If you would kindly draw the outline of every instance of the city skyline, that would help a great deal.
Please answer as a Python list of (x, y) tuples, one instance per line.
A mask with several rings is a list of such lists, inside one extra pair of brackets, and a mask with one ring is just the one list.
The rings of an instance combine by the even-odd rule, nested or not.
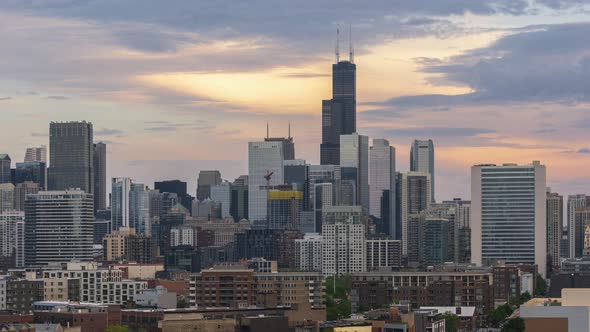
[[(109, 144), (109, 178), (131, 174), (142, 183), (178, 178), (188, 182), (192, 194), (199, 169), (220, 169), (225, 179), (233, 179), (247, 170), (247, 142), (263, 139), (266, 121), (270, 122), (271, 136), (286, 136), (289, 120), (300, 158), (319, 164), (321, 100), (330, 97), (330, 76), (337, 26), (341, 25), (341, 58), (347, 59), (349, 26), (351, 24), (357, 70), (358, 134), (387, 139), (397, 150), (398, 170), (409, 170), (409, 147), (413, 139), (433, 139), (437, 146), (437, 192), (438, 198), (469, 197), (469, 166), (481, 163), (526, 162), (537, 158), (549, 167), (548, 184), (562, 195), (585, 192), (590, 182), (584, 175), (583, 162), (590, 158), (585, 113), (587, 91), (582, 83), (586, 71), (574, 69), (583, 66), (587, 46), (578, 42), (589, 31), (588, 16), (576, 2), (504, 2), (468, 3), (456, 2), (405, 4), (394, 9), (382, 2), (356, 11), (337, 9), (330, 3), (315, 4), (317, 12), (327, 16), (321, 20), (311, 12), (308, 24), (299, 22), (310, 3), (294, 9), (287, 3), (280, 8), (287, 12), (284, 29), (267, 29), (277, 18), (255, 5), (236, 17), (230, 15), (215, 21), (200, 18), (199, 5), (181, 1), (175, 6), (162, 5), (159, 19), (142, 10), (126, 10), (135, 3), (83, 4), (74, 1), (55, 4), (49, 2), (30, 5), (10, 1), (0, 5), (3, 21), (25, 28), (3, 31), (3, 38), (12, 46), (1, 56), (4, 76), (0, 88), (0, 110), (13, 124), (0, 134), (0, 140), (14, 139), (8, 152), (14, 160), (21, 160), (26, 147), (48, 143), (45, 123), (52, 121), (85, 120), (94, 123), (96, 140)], [(202, 20), (191, 20), (177, 13), (181, 7)], [(54, 33), (56, 40), (52, 45), (40, 40), (47, 33)], [(191, 142), (191, 149), (169, 144), (176, 141)], [(18, 54), (43, 55), (35, 60)], [(88, 65), (80, 66), (74, 59), (84, 59)], [(556, 45), (542, 50), (534, 45)], [(578, 75), (560, 75), (573, 69)], [(165, 172), (173, 164), (175, 175)], [(214, 12), (224, 12), (223, 8), (208, 8)], [(254, 79), (258, 89), (247, 86)]]

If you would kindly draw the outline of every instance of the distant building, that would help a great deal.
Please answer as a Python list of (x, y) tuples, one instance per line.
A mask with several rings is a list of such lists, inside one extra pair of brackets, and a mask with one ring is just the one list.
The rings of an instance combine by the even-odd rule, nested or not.
[(434, 148), (433, 142), (430, 138), (429, 140), (414, 140), (411, 148), (410, 155), (410, 170), (414, 172), (419, 172), (426, 173), (430, 174), (431, 186), (431, 201), (435, 203), (435, 171)]
[(586, 227), (590, 225), (590, 204), (589, 206), (577, 208), (574, 214), (574, 220), (572, 229), (575, 235), (571, 238), (574, 242), (574, 258), (578, 258), (583, 257), (584, 244), (585, 236), (585, 231)]
[(323, 237), (317, 233), (309, 233), (305, 234), (304, 238), (295, 240), (295, 254), (296, 268), (298, 271), (311, 272), (322, 272), (322, 256)]
[(105, 210), (107, 206), (107, 160), (106, 144), (101, 142), (93, 144), (94, 161), (93, 159), (94, 165), (94, 197), (95, 213), (99, 210)]
[(203, 170), (199, 172), (197, 184), (197, 193), (196, 198), (201, 201), (209, 198), (214, 199), (211, 196), (211, 188), (218, 185), (222, 183), (221, 174), (218, 170)]
[(183, 225), (181, 226), (176, 226), (171, 228), (170, 233), (170, 243), (171, 247), (183, 246), (187, 246), (196, 247), (197, 245), (197, 232), (195, 228), (188, 225)]
[(230, 214), (234, 219), (234, 221), (238, 221), (244, 219), (249, 219), (248, 206), (248, 175), (242, 175), (233, 182), (230, 186), (231, 193), (230, 202)]
[(547, 245), (547, 253), (552, 269), (558, 270), (560, 265), (560, 252), (563, 228), (563, 215), (564, 211), (563, 206), (563, 197), (557, 193), (552, 193), (549, 187), (547, 188), (546, 205), (547, 227), (546, 231)]
[(15, 186), (11, 183), (0, 183), (0, 213), (6, 211), (10, 210), (14, 210), (14, 194)]
[(11, 159), (9, 155), (4, 153), (0, 153), (0, 184), (9, 183), (11, 183)]
[(431, 198), (430, 174), (422, 172), (407, 172), (409, 173), (398, 174), (398, 183), (399, 197), (397, 198), (400, 206), (399, 213), (401, 228), (402, 252), (404, 256), (408, 255), (408, 240), (410, 235), (408, 230), (409, 224), (409, 219), (410, 215), (419, 213), (429, 207), (432, 201)]
[(301, 219), (301, 215), (303, 208), (303, 191), (289, 190), (271, 190), (268, 194), (268, 198), (269, 214), (268, 219), (270, 229), (298, 229)]
[(26, 149), (25, 154), (24, 162), (42, 162), (47, 163), (47, 149), (46, 145), (40, 145), (42, 146), (34, 147), (30, 147)]
[(425, 306), (475, 307), (478, 315), (487, 314), (494, 308), (492, 288), (493, 278), (490, 272), (475, 271), (471, 272), (375, 272), (355, 273), (351, 275), (352, 280), (351, 301), (353, 311), (362, 308), (381, 308), (385, 306), (389, 306), (393, 303), (405, 303), (413, 308)]
[(349, 180), (353, 182), (356, 189), (356, 194), (355, 201), (357, 205), (361, 205), (368, 213), (369, 209), (369, 154), (368, 137), (355, 133), (348, 135), (341, 135), (340, 140), (340, 159), (341, 175), (343, 180)]
[(386, 234), (394, 238), (396, 233), (395, 226), (395, 195), (388, 195), (388, 200), (383, 202), (385, 206), (382, 206), (382, 201), (383, 192), (387, 191), (395, 193), (396, 171), (395, 148), (389, 145), (389, 141), (382, 139), (373, 139), (373, 144), (370, 148), (369, 154), (370, 160), (370, 177), (369, 181), (370, 189), (370, 214), (378, 218), (384, 219), (380, 212), (384, 209), (388, 210), (387, 220), (382, 220), (383, 224), (386, 225)]
[(336, 206), (323, 209), (323, 217), (322, 234), (323, 238), (322, 255), (322, 273), (325, 275), (341, 275), (366, 271), (366, 252), (365, 241), (366, 233), (365, 224), (363, 224), (363, 208), (360, 206)]
[[(25, 262), (27, 266), (42, 266), (54, 262), (61, 262), (73, 260), (88, 261), (92, 259), (93, 230), (93, 199), (92, 194), (88, 194), (80, 190), (68, 190), (66, 191), (47, 191), (27, 196), (25, 203)], [(60, 215), (59, 219), (55, 220), (55, 215)]]
[(33, 161), (31, 162), (16, 163), (15, 176), (15, 183), (17, 184), (25, 182), (33, 182), (39, 185), (41, 190), (45, 190), (47, 187), (47, 181), (46, 177), (47, 171), (45, 162)]
[(41, 190), (39, 184), (34, 182), (26, 181), (27, 182), (18, 183), (14, 190), (14, 209), (20, 211), (24, 211), (25, 200), (27, 195), (33, 194), (37, 194)]
[[(546, 272), (547, 246), (546, 241), (547, 224), (546, 209), (546, 168), (537, 161), (533, 161), (532, 165), (519, 166), (514, 164), (494, 165), (478, 165), (472, 167), (471, 176), (471, 227), (472, 231), (471, 246), (471, 255), (473, 264), (488, 266), (493, 265), (498, 261), (503, 261), (509, 264), (536, 264), (540, 273), (545, 276)], [(514, 199), (514, 192), (517, 192), (524, 197), (518, 201)]]
[(365, 241), (366, 247), (366, 253), (367, 271), (382, 270), (390, 270), (402, 268), (401, 240), (383, 239), (369, 239)]
[(295, 158), (295, 145), (292, 137), (288, 136), (290, 137), (267, 137), (263, 140), (266, 142), (280, 142), (283, 146), (284, 156), (284, 160), (294, 160)]
[(162, 193), (175, 193), (178, 198), (178, 202), (184, 206), (185, 208), (190, 210), (192, 205), (193, 197), (188, 194), (187, 189), (187, 183), (179, 180), (167, 180), (165, 181), (156, 181), (154, 184), (154, 188)]
[(340, 61), (337, 57), (336, 64), (332, 64), (332, 99), (322, 101), (322, 142), (320, 148), (320, 160), (322, 165), (339, 165), (340, 161), (340, 135), (349, 135), (356, 132), (356, 66), (350, 58), (349, 61)]
[(0, 256), (9, 260), (14, 264), (10, 264), (10, 268), (19, 267), (24, 267), (24, 251), (25, 247), (24, 240), (24, 212), (20, 211), (5, 211), (0, 214)]
[[(275, 186), (284, 184), (284, 158), (283, 143), (274, 141), (269, 142), (266, 141), (262, 142), (249, 142), (248, 147), (249, 168), (248, 185), (248, 213), (250, 221), (267, 222), (268, 198), (268, 192), (271, 190), (266, 186)], [(270, 180), (265, 179), (268, 175)]]
[(211, 200), (221, 203), (221, 209), (220, 213), (222, 218), (227, 218), (232, 217), (231, 212), (230, 214), (231, 208), (231, 186), (229, 182), (222, 182), (222, 183), (215, 185), (210, 188), (210, 196)]
[(580, 245), (580, 238), (584, 228), (579, 226), (581, 225), (576, 225), (576, 212), (580, 209), (587, 208), (585, 207), (590, 206), (588, 203), (590, 200), (590, 196), (583, 194), (579, 194), (575, 195), (569, 195), (567, 202), (567, 226), (568, 230), (569, 252), (569, 257), (572, 258), (580, 257), (581, 250)]
[(144, 185), (139, 183), (135, 183), (129, 178), (112, 178), (111, 208), (111, 217), (113, 230), (118, 230), (122, 228), (134, 228), (138, 234), (151, 235), (150, 206), (150, 193)]
[(88, 194), (94, 194), (94, 165), (93, 128), (92, 123), (83, 121), (81, 122), (51, 122), (49, 135), (50, 145), (50, 167), (48, 170), (48, 189), (58, 191), (73, 188), (78, 188)]

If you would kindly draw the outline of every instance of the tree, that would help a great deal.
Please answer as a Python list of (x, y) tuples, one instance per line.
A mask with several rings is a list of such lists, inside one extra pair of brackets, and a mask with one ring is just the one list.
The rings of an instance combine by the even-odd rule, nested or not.
[(334, 320), (349, 317), (352, 311), (352, 308), (350, 300), (350, 293), (352, 282), (351, 276), (347, 275), (346, 276), (336, 277), (328, 277), (326, 280), (326, 311), (328, 320)]
[(457, 315), (450, 312), (446, 312), (442, 315), (445, 321), (445, 332), (456, 332), (458, 328), (458, 324), (459, 318)]
[(495, 326), (496, 325), (501, 322), (505, 319), (512, 314), (513, 310), (511, 306), (508, 303), (501, 305), (496, 308), (490, 313), (489, 318), (490, 323)]
[(534, 291), (534, 295), (537, 296), (544, 295), (547, 289), (547, 284), (545, 280), (546, 279), (543, 279), (541, 275), (537, 274), (536, 279), (536, 285)]
[(113, 326), (109, 327), (104, 331), (106, 332), (128, 332), (130, 331), (129, 327), (121, 325), (116, 325), (118, 326)]
[(525, 330), (525, 324), (523, 319), (519, 317), (518, 317), (511, 319), (502, 327), (501, 332), (524, 332)]

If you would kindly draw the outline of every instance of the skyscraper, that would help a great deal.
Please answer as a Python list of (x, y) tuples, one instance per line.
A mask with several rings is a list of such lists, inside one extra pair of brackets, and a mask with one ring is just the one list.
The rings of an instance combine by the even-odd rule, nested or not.
[[(373, 144), (370, 148), (370, 170), (369, 174), (370, 200), (370, 214), (378, 218), (382, 218), (381, 213), (382, 207), (381, 200), (384, 191), (395, 192), (395, 176), (396, 172), (395, 161), (395, 148), (389, 145), (388, 141), (384, 139), (373, 139)], [(387, 226), (388, 235), (395, 237), (395, 195), (389, 195), (388, 205), (386, 210), (389, 211), (388, 220), (381, 220)]]
[[(92, 261), (93, 227), (93, 196), (80, 190), (70, 190), (68, 191), (48, 191), (28, 196), (25, 205), (25, 261), (27, 266), (42, 266), (54, 262), (66, 262), (74, 259), (84, 261)], [(55, 218), (56, 214), (60, 218)]]
[(283, 143), (274, 141), (269, 142), (265, 141), (263, 142), (249, 142), (248, 147), (249, 168), (248, 183), (248, 213), (251, 221), (262, 221), (267, 222), (268, 199), (268, 194), (271, 189), (267, 186), (275, 186), (284, 184), (284, 166)]
[(27, 195), (32, 194), (36, 194), (41, 190), (39, 184), (29, 181), (25, 181), (17, 184), (14, 190), (14, 209), (20, 211), (24, 211), (24, 206)]
[(47, 163), (47, 149), (46, 145), (42, 145), (38, 147), (31, 147), (26, 149), (25, 155), (24, 162), (42, 162)]
[[(431, 197), (430, 174), (421, 172), (409, 172), (400, 174), (399, 175), (398, 183), (399, 187), (399, 205), (401, 209), (399, 210), (402, 242), (402, 254), (406, 257), (408, 254), (408, 249), (409, 231), (408, 229), (410, 216), (417, 214), (429, 207), (431, 203)], [(399, 234), (396, 230), (396, 235)]]
[(210, 187), (210, 193), (211, 191), (210, 198), (213, 200), (221, 203), (221, 217), (226, 218), (231, 217), (230, 208), (231, 210), (231, 184), (227, 181)]
[(546, 204), (547, 228), (546, 232), (547, 242), (547, 253), (551, 259), (551, 263), (554, 268), (559, 268), (560, 264), (560, 251), (563, 227), (563, 197), (557, 193), (552, 193), (549, 187), (547, 189)]
[(343, 180), (350, 180), (354, 181), (356, 189), (356, 202), (369, 212), (369, 174), (368, 137), (354, 133), (349, 135), (341, 135), (340, 140), (340, 159), (341, 175)]
[(230, 214), (236, 222), (242, 219), (248, 219), (248, 175), (242, 175), (234, 181), (231, 185)]
[(93, 128), (92, 123), (84, 121), (82, 122), (51, 122), (49, 135), (50, 143), (50, 167), (48, 171), (48, 186), (49, 190), (58, 191), (73, 188), (78, 188), (89, 194), (94, 194), (94, 174), (93, 169), (94, 165)]
[(579, 238), (578, 230), (575, 226), (576, 211), (589, 205), (588, 202), (590, 199), (590, 197), (584, 194), (577, 194), (575, 195), (569, 195), (567, 202), (567, 219), (566, 219), (568, 231), (569, 253), (569, 258), (575, 258), (577, 249), (576, 248), (576, 239)]
[(39, 161), (32, 161), (30, 162), (16, 163), (15, 176), (15, 184), (22, 183), (28, 181), (33, 182), (38, 184), (41, 190), (45, 190), (47, 186), (46, 174), (47, 174), (46, 166), (45, 162)]
[(320, 159), (322, 165), (338, 165), (340, 161), (340, 135), (348, 135), (356, 132), (356, 66), (353, 62), (352, 54), (352, 50), (348, 61), (339, 59), (339, 51), (337, 46), (336, 55), (336, 63), (332, 67), (333, 72), (332, 79), (332, 99), (322, 101), (322, 142), (320, 148)]
[(186, 209), (190, 210), (192, 207), (192, 203), (193, 197), (187, 193), (187, 183), (183, 181), (177, 180), (166, 180), (164, 181), (158, 181), (154, 183), (154, 188), (158, 190), (162, 193), (175, 193), (178, 197), (179, 201)]
[(143, 184), (135, 183), (129, 178), (112, 178), (111, 210), (112, 230), (115, 231), (124, 228), (134, 228), (137, 234), (147, 235), (151, 235), (150, 208), (150, 193)]
[(2, 153), (0, 153), (0, 184), (5, 183), (10, 183), (11, 181), (11, 159), (8, 154)]
[(537, 264), (539, 273), (545, 276), (546, 270), (547, 243), (546, 233), (547, 229), (546, 204), (546, 168), (537, 161), (533, 161), (532, 165), (505, 164), (501, 166), (491, 165), (476, 165), (471, 168), (471, 227), (472, 231), (471, 246), (471, 252), (472, 262), (478, 265), (492, 265), (499, 261), (503, 261), (509, 264)]
[(111, 201), (111, 211), (112, 231), (117, 231), (123, 228), (130, 228), (129, 211), (130, 205), (129, 201), (132, 179), (124, 177), (122, 178), (112, 178)]
[(434, 202), (436, 197), (435, 196), (435, 171), (434, 148), (433, 142), (430, 138), (429, 140), (414, 140), (411, 148), (410, 157), (410, 170), (416, 172), (422, 172), (430, 174), (431, 182), (431, 201)]
[(294, 141), (292, 136), (291, 138), (290, 126), (290, 122), (289, 124), (288, 137), (270, 137), (269, 132), (268, 123), (267, 126), (267, 137), (263, 139), (266, 142), (281, 142), (283, 145), (284, 160), (294, 160), (295, 158), (295, 146)]
[(106, 147), (105, 143), (100, 142), (93, 145), (94, 170), (94, 205), (95, 213), (99, 210), (106, 210), (106, 200), (107, 192), (106, 188), (107, 184), (107, 177), (106, 172), (107, 164), (106, 160), (107, 158)]
[(208, 198), (212, 198), (211, 195), (211, 187), (214, 186), (219, 185), (222, 181), (220, 172), (217, 170), (203, 170), (199, 172), (197, 183), (197, 198), (200, 202)]

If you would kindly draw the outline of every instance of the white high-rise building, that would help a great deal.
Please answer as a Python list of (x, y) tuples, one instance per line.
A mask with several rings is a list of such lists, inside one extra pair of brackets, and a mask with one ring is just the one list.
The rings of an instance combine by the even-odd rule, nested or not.
[(46, 145), (42, 145), (38, 147), (31, 147), (26, 149), (25, 155), (24, 162), (42, 162), (47, 163), (47, 149)]
[(323, 208), (323, 216), (322, 235), (323, 239), (322, 254), (322, 273), (325, 275), (341, 275), (366, 271), (366, 250), (365, 243), (366, 231), (365, 226), (362, 221), (363, 215), (363, 207), (359, 206), (335, 206)]
[(306, 233), (303, 239), (295, 239), (295, 256), (296, 268), (298, 271), (311, 272), (318, 272), (322, 271), (322, 254), (323, 236), (317, 233)]
[(429, 173), (431, 180), (431, 201), (434, 202), (435, 200), (435, 171), (434, 148), (433, 141), (430, 139), (426, 140), (414, 140), (411, 148), (410, 155), (410, 171), (417, 172)]
[[(257, 221), (267, 222), (268, 196), (270, 189), (265, 186), (274, 186), (284, 184), (284, 160), (283, 143), (278, 141), (265, 141), (263, 142), (249, 142), (248, 147), (249, 157), (248, 192), (248, 209), (249, 219), (254, 222)], [(270, 179), (267, 183), (265, 177), (270, 174)]]
[(576, 258), (576, 252), (580, 249), (576, 250), (576, 239), (582, 235), (577, 233), (577, 228), (575, 227), (576, 223), (575, 222), (576, 210), (583, 208), (585, 208), (590, 197), (584, 194), (578, 194), (574, 195), (569, 195), (567, 202), (567, 220), (566, 218), (568, 232), (569, 252), (569, 258)]
[(381, 219), (381, 202), (384, 191), (389, 190), (389, 216), (389, 220), (382, 220), (388, 225), (389, 235), (395, 237), (395, 209), (396, 205), (395, 196), (396, 198), (395, 179), (396, 170), (395, 163), (395, 148), (389, 145), (388, 141), (384, 139), (373, 139), (373, 144), (370, 149), (370, 171), (369, 175), (370, 199), (370, 214)]
[(488, 266), (500, 261), (510, 264), (537, 264), (539, 273), (544, 276), (546, 272), (547, 247), (546, 230), (547, 223), (546, 212), (546, 168), (537, 161), (533, 161), (532, 165), (519, 166), (515, 164), (493, 165), (476, 165), (471, 168), (471, 228), (472, 232), (471, 243), (471, 259), (473, 264)]
[(356, 202), (368, 211), (370, 210), (369, 193), (369, 162), (368, 151), (369, 147), (368, 142), (368, 137), (354, 132), (353, 134), (340, 136), (340, 159), (341, 175), (343, 180), (351, 180), (355, 183), (356, 195)]
[(71, 261), (72, 260), (89, 261), (93, 259), (93, 223), (94, 219), (93, 202), (93, 195), (80, 190), (69, 190), (65, 191), (44, 191), (37, 194), (28, 195), (25, 202), (25, 258), (27, 266), (42, 266), (50, 263)]
[(409, 215), (417, 214), (429, 207), (432, 201), (431, 198), (431, 179), (429, 173), (419, 172), (408, 172), (400, 174), (398, 182), (400, 195), (398, 198), (400, 201), (400, 214), (402, 249), (402, 254), (406, 257), (408, 254), (408, 231)]
[(221, 184), (215, 185), (210, 187), (211, 196), (211, 200), (221, 203), (221, 217), (225, 219), (226, 218), (231, 217), (230, 209), (231, 201), (231, 187), (229, 182), (222, 182)]
[(24, 212), (22, 211), (9, 210), (0, 213), (0, 256), (9, 257), (15, 255), (17, 267), (24, 267)]

